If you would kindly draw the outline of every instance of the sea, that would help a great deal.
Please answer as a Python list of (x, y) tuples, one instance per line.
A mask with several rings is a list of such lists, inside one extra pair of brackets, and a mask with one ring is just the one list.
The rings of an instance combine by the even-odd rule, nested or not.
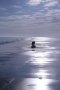
[[(0, 90), (60, 90), (60, 37), (26, 37), (28, 36), (24, 37), (23, 36), (19, 37), (0, 37)], [(32, 41), (35, 41), (36, 48), (31, 48)]]

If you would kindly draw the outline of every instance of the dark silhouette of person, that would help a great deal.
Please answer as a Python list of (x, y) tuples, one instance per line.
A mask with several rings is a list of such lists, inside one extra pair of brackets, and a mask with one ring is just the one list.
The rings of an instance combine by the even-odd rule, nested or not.
[(32, 45), (31, 48), (36, 48), (35, 43), (35, 41), (32, 41)]

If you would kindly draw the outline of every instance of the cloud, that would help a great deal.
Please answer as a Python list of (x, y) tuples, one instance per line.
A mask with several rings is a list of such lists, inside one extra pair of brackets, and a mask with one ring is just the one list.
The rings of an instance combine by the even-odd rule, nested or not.
[[(28, 24), (32, 26), (34, 23), (34, 25), (38, 24), (36, 25), (43, 23), (53, 22), (52, 21), (53, 19), (57, 20), (59, 19), (60, 21), (60, 9), (52, 9), (50, 10), (45, 11), (47, 12), (42, 11), (44, 12), (38, 11), (36, 12), (31, 15), (27, 14), (29, 15), (23, 15), (25, 14), (19, 15), (13, 15), (7, 16), (3, 17), (5, 16), (0, 16), (0, 22), (3, 21), (13, 22), (13, 21), (17, 22), (17, 21), (21, 23), (19, 24), (24, 23), (21, 25), (25, 24), (24, 25), (28, 26)], [(57, 19), (55, 19), (55, 18), (56, 18)], [(56, 21), (55, 22), (56, 24)]]
[[(53, 9), (53, 10), (49, 10), (45, 14), (40, 12), (35, 12), (33, 15), (11, 15), (6, 17), (0, 17), (0, 26), (2, 26), (2, 28), (6, 26), (8, 29), (11, 28), (12, 29), (12, 27), (14, 27), (14, 29), (18, 30), (17, 29), (20, 29), (20, 28), (23, 29), (24, 28), (26, 30), (28, 28), (29, 30), (35, 28), (37, 29), (38, 27), (41, 28), (42, 26), (45, 25), (45, 23), (47, 24), (47, 23), (50, 23), (51, 24), (51, 23), (57, 23), (56, 21), (59, 19), (60, 20), (60, 10), (57, 9), (55, 10)], [(55, 20), (55, 22), (53, 22)], [(57, 22), (60, 23), (60, 22)], [(1, 20), (2, 20), (2, 21)], [(1, 22), (2, 22), (2, 23)], [(2, 25), (1, 25), (2, 24)]]
[(48, 1), (45, 5), (45, 7), (50, 7), (54, 6), (58, 4), (58, 1), (52, 0), (53, 1), (49, 0)]
[[(10, 14), (5, 14), (5, 11), (3, 16), (3, 12), (1, 13), (0, 20), (0, 34), (18, 34), (22, 33), (27, 34), (25, 33), (34, 34), (38, 34), (36, 35), (41, 34), (39, 35), (43, 34), (50, 33), (52, 34), (56, 29), (56, 31), (60, 29), (60, 9), (56, 7), (59, 7), (57, 6), (58, 2), (57, 0), (26, 0), (28, 1), (27, 4), (28, 4), (27, 6), (25, 1), (25, 5), (18, 5), (20, 4), (11, 5), (9, 9), (8, 7), (7, 13), (8, 13)], [(2, 11), (6, 10), (6, 8), (0, 8), (1, 12)], [(38, 6), (36, 7), (29, 7), (31, 6)], [(53, 8), (50, 8), (51, 7)]]
[[(8, 34), (13, 35), (21, 35), (21, 34), (25, 35), (29, 35), (32, 36), (30, 35), (34, 36), (34, 35), (38, 36), (45, 35), (49, 35), (49, 34), (53, 36), (53, 34), (59, 34), (58, 32), (60, 27), (60, 25), (56, 23), (50, 22), (49, 24), (46, 20), (45, 22), (41, 20), (40, 22), (40, 19), (36, 19), (38, 18), (36, 16), (32, 17), (34, 16), (30, 17), (32, 16), (22, 16), (24, 17), (20, 17), (20, 19), (16, 19), (12, 21), (8, 20), (10, 21), (0, 22), (0, 27), (1, 25), (0, 30), (0, 34), (10, 35)], [(40, 23), (41, 21), (43, 23)], [(17, 15), (17, 17), (18, 17), (18, 16)], [(58, 33), (56, 33), (56, 32), (57, 32)]]
[(38, 5), (42, 3), (44, 3), (45, 7), (55, 6), (58, 2), (57, 0), (30, 0), (26, 3), (33, 6), (34, 6)]
[[(17, 20), (21, 20), (19, 21), (23, 22), (21, 21), (25, 22), (29, 22), (26, 24), (34, 22), (34, 23), (37, 22), (35, 23), (48, 22), (52, 22), (52, 20), (56, 18), (56, 20), (59, 19), (60, 21), (60, 9), (49, 9), (51, 10), (48, 9), (45, 13), (45, 7), (42, 12), (41, 10), (40, 10), (33, 13), (34, 14), (29, 14), (25, 15), (24, 12), (20, 10), (20, 12), (19, 10), (15, 13), (17, 13), (16, 15), (12, 15), (4, 17), (0, 16), (0, 20), (2, 21), (2, 20), (6, 21), (4, 20), (8, 21), (15, 20), (13, 21)], [(20, 14), (18, 15), (19, 12)], [(21, 13), (22, 13), (23, 14), (21, 14)]]
[(20, 10), (16, 12), (14, 13), (16, 14), (23, 14), (24, 12)]
[(41, 3), (41, 0), (30, 0), (26, 3), (33, 6), (38, 5)]
[(21, 9), (22, 7), (18, 5), (13, 5), (12, 7), (16, 9)]
[(0, 11), (6, 11), (8, 9), (1, 7), (0, 6)]
[[(55, 6), (54, 5), (56, 4), (48, 5), (46, 4), (53, 2), (50, 0), (46, 0), (46, 3), (43, 5), (46, 5), (43, 9), (33, 12), (33, 14), (28, 14), (30, 13), (26, 14), (17, 14), (4, 17), (0, 17), (0, 35), (1, 33), (4, 34), (19, 34), (23, 33), (24, 34), (29, 34), (27, 33), (32, 34), (38, 34), (36, 35), (41, 34), (39, 35), (50, 33), (52, 34), (56, 29), (56, 33), (58, 29), (59, 31), (60, 25), (60, 9), (56, 8), (57, 9), (49, 9), (45, 11), (45, 7)], [(19, 9), (17, 13), (21, 13), (21, 9), (19, 12)], [(16, 6), (14, 6), (14, 8), (19, 8)]]

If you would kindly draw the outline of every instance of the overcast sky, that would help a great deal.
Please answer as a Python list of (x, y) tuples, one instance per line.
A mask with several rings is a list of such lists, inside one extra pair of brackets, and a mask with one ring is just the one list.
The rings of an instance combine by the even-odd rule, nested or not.
[(56, 35), (60, 34), (60, 0), (0, 0), (0, 36), (7, 35), (7, 36), (12, 35), (17, 35), (15, 36), (20, 35), (33, 35), (31, 36), (36, 35), (36, 36), (43, 35)]

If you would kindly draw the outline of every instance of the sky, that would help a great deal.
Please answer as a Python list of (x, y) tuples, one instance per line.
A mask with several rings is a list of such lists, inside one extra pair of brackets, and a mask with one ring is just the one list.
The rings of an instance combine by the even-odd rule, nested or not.
[(36, 35), (34, 36), (42, 36), (46, 35), (45, 36), (49, 35), (53, 36), (54, 35), (59, 35), (60, 33), (60, 0), (0, 0), (0, 36), (10, 36), (8, 35), (13, 36), (28, 35), (32, 36)]

